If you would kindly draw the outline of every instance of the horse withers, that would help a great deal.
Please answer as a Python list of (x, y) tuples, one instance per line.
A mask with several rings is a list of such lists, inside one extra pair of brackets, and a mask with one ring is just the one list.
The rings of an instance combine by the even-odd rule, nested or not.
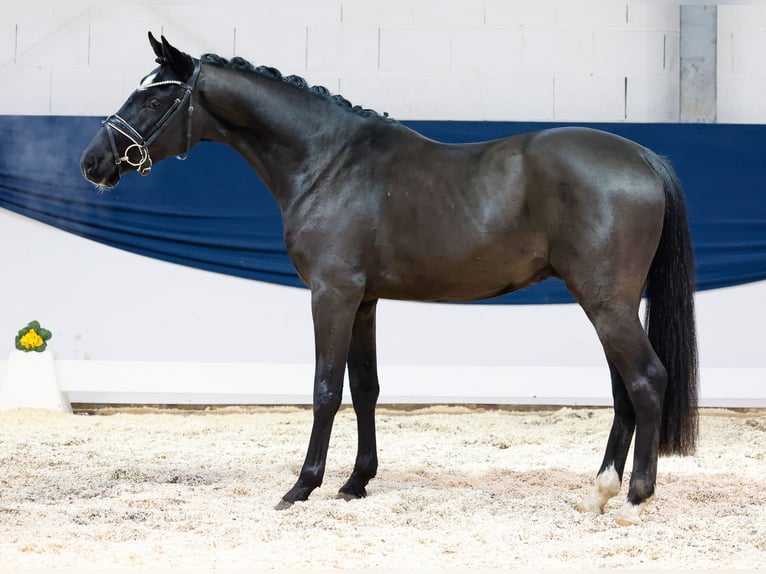
[[(109, 116), (81, 157), (82, 173), (93, 183), (110, 189), (132, 170), (148, 175), (153, 161), (189, 152), (199, 140), (217, 141), (233, 147), (261, 177), (281, 208), (288, 255), (311, 293), (315, 341), (314, 420), (306, 457), (296, 484), (282, 497), (279, 508), (304, 500), (322, 483), (332, 424), (340, 403), (346, 366), (358, 428), (358, 448), (354, 470), (338, 495), (348, 499), (366, 496), (366, 485), (378, 470), (374, 414), (379, 391), (375, 331), (376, 303), (381, 298), (424, 301), (472, 301), (518, 290), (552, 276), (563, 280), (592, 323), (605, 350), (615, 406), (612, 428), (593, 491), (582, 504), (583, 509), (602, 513), (608, 500), (619, 492), (629, 448), (635, 434), (634, 458), (627, 499), (614, 516), (622, 524), (639, 523), (642, 510), (655, 492), (658, 454), (688, 454), (694, 451), (697, 434), (697, 364), (694, 313), (694, 266), (683, 193), (671, 167), (648, 148), (609, 133), (583, 128), (556, 128), (483, 143), (448, 145), (429, 140), (389, 118), (349, 103), (346, 99), (268, 67), (255, 67), (239, 57), (229, 61), (211, 54), (195, 58), (148, 34), (158, 65), (140, 84), (115, 115)], [(643, 291), (648, 298), (646, 330), (638, 316)]]

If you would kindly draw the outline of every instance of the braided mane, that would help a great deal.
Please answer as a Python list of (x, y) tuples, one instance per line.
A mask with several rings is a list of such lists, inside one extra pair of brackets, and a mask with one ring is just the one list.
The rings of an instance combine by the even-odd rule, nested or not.
[(266, 66), (255, 66), (243, 58), (235, 57), (230, 60), (214, 54), (205, 54), (201, 56), (201, 62), (229, 69), (253, 73), (292, 85), (313, 95), (326, 99), (347, 110), (363, 117), (376, 118), (386, 122), (396, 122), (385, 113), (381, 114), (373, 110), (356, 105), (352, 105), (350, 101), (340, 95), (331, 93), (326, 87), (318, 85), (312, 87), (302, 76), (292, 75), (284, 76), (277, 68)]

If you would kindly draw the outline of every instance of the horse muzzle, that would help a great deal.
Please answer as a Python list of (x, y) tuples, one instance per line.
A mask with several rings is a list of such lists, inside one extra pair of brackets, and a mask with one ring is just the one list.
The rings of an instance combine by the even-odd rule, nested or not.
[(95, 137), (94, 140), (83, 153), (80, 160), (80, 166), (81, 172), (84, 178), (97, 186), (105, 188), (113, 188), (119, 183), (121, 175), (119, 166), (115, 164), (111, 154), (103, 153)]

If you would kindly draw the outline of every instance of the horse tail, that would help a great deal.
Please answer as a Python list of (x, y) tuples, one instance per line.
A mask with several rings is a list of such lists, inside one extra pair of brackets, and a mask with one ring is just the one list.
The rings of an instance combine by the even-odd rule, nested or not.
[(644, 150), (644, 158), (662, 182), (666, 198), (663, 228), (659, 244), (648, 274), (646, 290), (647, 300), (645, 324), (650, 342), (667, 371), (668, 379), (664, 400), (659, 446), (659, 454), (689, 455), (695, 451), (698, 432), (698, 363), (694, 305), (695, 273), (694, 260), (683, 192), (679, 180), (669, 163), (649, 150)]

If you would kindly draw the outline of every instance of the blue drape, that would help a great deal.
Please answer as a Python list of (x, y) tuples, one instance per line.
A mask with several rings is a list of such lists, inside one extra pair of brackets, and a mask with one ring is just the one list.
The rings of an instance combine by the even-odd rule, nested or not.
[[(282, 285), (302, 286), (287, 256), (282, 236), (281, 216), (272, 196), (249, 166), (230, 149), (218, 144), (203, 143), (194, 148), (188, 161), (167, 160), (155, 165), (149, 178), (131, 174), (116, 189), (101, 194), (81, 177), (78, 157), (100, 125), (101, 118), (45, 116), (0, 116), (0, 206), (75, 234), (128, 251), (194, 267)], [(763, 191), (763, 172), (761, 155), (766, 135), (766, 125), (657, 124), (589, 124), (634, 140), (671, 159), (686, 192), (697, 266), (698, 289), (710, 289), (766, 279), (766, 196)], [(416, 121), (404, 123), (426, 136), (444, 142), (481, 141), (551, 127), (556, 124), (492, 122), (437, 122)], [(549, 280), (528, 289), (493, 299), (489, 303), (561, 303), (573, 301), (560, 280)]]

